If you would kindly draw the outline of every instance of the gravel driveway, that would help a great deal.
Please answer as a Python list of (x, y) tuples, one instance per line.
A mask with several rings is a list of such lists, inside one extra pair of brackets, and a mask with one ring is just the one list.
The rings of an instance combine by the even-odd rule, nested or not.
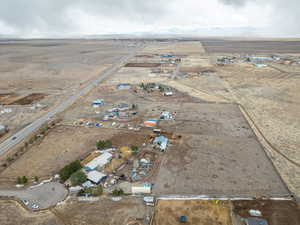
[[(57, 182), (48, 182), (50, 183), (42, 184), (42, 185), (29, 188), (20, 190), (0, 190), (0, 197), (12, 197), (22, 201), (28, 208), (33, 209), (45, 209), (55, 205), (59, 202), (64, 200), (67, 196), (68, 192), (64, 185)], [(35, 206), (36, 208), (33, 207)]]

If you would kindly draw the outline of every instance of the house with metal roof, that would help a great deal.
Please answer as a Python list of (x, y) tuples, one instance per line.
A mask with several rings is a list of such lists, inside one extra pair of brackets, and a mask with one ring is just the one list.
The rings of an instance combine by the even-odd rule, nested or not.
[(90, 171), (94, 170), (99, 169), (99, 170), (104, 168), (105, 166), (106, 165), (111, 161), (112, 157), (113, 157), (111, 153), (107, 152), (106, 152), (101, 155), (95, 158), (91, 161), (85, 165), (84, 164), (84, 168), (86, 171)]
[(98, 184), (102, 181), (107, 177), (107, 175), (98, 171), (97, 171), (93, 170), (95, 171), (90, 171), (87, 175), (87, 179), (93, 183), (94, 184)]

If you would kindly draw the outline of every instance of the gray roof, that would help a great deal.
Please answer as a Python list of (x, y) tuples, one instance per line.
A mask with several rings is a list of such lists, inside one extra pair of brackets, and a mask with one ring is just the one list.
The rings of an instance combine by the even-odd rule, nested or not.
[(251, 218), (247, 218), (246, 221), (246, 225), (268, 225), (267, 221), (264, 219), (252, 217)]

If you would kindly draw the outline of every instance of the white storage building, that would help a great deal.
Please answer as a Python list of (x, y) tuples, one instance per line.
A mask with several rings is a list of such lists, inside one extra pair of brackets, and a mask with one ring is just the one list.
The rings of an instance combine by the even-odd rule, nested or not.
[(152, 185), (148, 183), (144, 183), (146, 184), (136, 184), (132, 185), (131, 190), (132, 194), (151, 194), (152, 189)]
[(111, 161), (112, 157), (113, 157), (111, 153), (107, 152), (106, 152), (101, 155), (97, 157), (90, 162), (85, 165), (84, 168), (85, 170), (90, 171), (98, 169), (103, 169), (107, 163), (108, 164)]

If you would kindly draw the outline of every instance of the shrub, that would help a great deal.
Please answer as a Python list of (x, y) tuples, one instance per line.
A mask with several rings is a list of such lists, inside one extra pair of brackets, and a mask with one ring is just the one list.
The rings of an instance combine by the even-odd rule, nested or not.
[(76, 171), (78, 172), (73, 173), (70, 178), (71, 180), (72, 185), (79, 185), (87, 181), (87, 177), (85, 173), (81, 171)]
[(113, 196), (119, 196), (124, 195), (124, 191), (121, 189), (114, 189), (112, 193)]
[(102, 195), (103, 191), (103, 190), (102, 186), (95, 186), (97, 187), (92, 187), (86, 188), (83, 190), (82, 190), (81, 194), (89, 194), (93, 196), (98, 196)]
[(9, 162), (13, 161), (13, 158), (12, 157), (8, 157), (7, 156), (6, 161)]
[(59, 173), (60, 177), (63, 182), (70, 178), (71, 175), (77, 171), (82, 168), (82, 167), (79, 160), (77, 160), (67, 165), (63, 168), (61, 169)]
[(26, 184), (28, 181), (27, 177), (25, 176), (21, 177), (18, 177), (17, 179), (17, 183), (20, 184)]
[(111, 148), (112, 146), (112, 142), (108, 140), (105, 141), (101, 140), (97, 142), (96, 145), (97, 149), (100, 150), (108, 148)]
[(139, 152), (139, 148), (136, 146), (132, 145), (131, 147), (131, 151), (133, 155), (137, 155)]
[(36, 182), (40, 181), (39, 180), (39, 179), (36, 175), (34, 178), (35, 183)]

